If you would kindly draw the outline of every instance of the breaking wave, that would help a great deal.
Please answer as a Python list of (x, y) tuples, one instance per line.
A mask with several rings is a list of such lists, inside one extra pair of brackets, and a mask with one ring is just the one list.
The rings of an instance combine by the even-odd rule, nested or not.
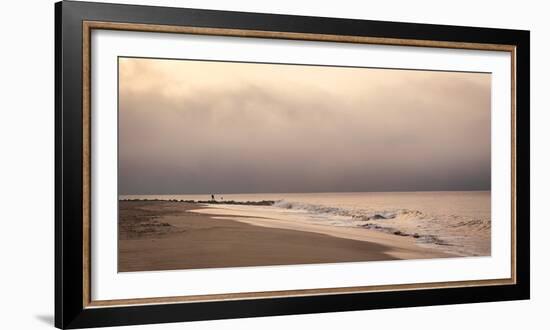
[(332, 215), (337, 216), (350, 217), (354, 220), (360, 221), (377, 220), (394, 219), (401, 216), (414, 217), (419, 217), (423, 216), (423, 212), (416, 210), (399, 209), (391, 210), (369, 210), (355, 209), (353, 210), (345, 208), (333, 207), (315, 204), (296, 202), (291, 202), (284, 200), (279, 200), (274, 203), (273, 206), (286, 209), (292, 210), (305, 211), (322, 215)]
[(461, 255), (476, 255), (475, 244), (469, 243), (477, 238), (481, 239), (490, 233), (491, 223), (490, 218), (477, 218), (448, 214), (430, 215), (419, 210), (405, 209), (396, 209), (346, 208), (284, 200), (274, 201), (273, 206), (279, 208), (304, 214), (316, 222), (325, 222), (330, 225), (365, 228), (371, 230), (375, 230), (401, 236), (411, 236), (420, 244), (430, 244)]

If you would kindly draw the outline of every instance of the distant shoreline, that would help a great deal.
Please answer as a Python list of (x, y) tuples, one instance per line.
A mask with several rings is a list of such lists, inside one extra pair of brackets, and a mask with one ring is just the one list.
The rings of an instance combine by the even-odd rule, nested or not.
[(201, 204), (214, 204), (237, 205), (241, 205), (264, 206), (271, 206), (277, 202), (273, 200), (251, 201), (239, 201), (229, 200), (225, 201), (221, 200), (194, 200), (172, 199), (160, 199), (156, 198), (154, 199), (150, 199), (144, 198), (146, 199), (119, 199), (119, 201), (130, 202), (176, 202), (180, 203)]

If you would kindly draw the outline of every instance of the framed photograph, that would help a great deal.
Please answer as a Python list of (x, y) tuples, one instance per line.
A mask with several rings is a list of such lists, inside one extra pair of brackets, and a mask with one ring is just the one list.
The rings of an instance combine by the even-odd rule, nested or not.
[(56, 327), (75, 328), (231, 318), (525, 299), (529, 299), (529, 31), (357, 20), (63, 1), (56, 4)]

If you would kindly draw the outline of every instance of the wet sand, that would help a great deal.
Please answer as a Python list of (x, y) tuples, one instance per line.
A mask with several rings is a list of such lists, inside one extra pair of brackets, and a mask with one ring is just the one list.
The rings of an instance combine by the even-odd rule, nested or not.
[(363, 229), (339, 230), (332, 235), (329, 227), (323, 230), (293, 226), (287, 223), (281, 224), (267, 219), (227, 216), (216, 214), (189, 212), (200, 208), (202, 212), (208, 212), (208, 208), (201, 204), (161, 201), (119, 201), (119, 243), (118, 272), (255, 266), (324, 263), (429, 258), (450, 256), (437, 251), (415, 245), (412, 239)]

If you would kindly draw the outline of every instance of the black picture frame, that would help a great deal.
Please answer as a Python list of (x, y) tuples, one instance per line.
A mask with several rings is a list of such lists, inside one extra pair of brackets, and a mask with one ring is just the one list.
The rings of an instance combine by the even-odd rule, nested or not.
[[(530, 138), (529, 134), (530, 100), (530, 31), (372, 21), (190, 9), (63, 1), (55, 4), (55, 236), (55, 325), (59, 328), (77, 328), (173, 322), (361, 310), (371, 309), (529, 299), (530, 291), (530, 244), (529, 240), (530, 220)], [(83, 132), (83, 21), (94, 21), (266, 31), (312, 34), (450, 42), (510, 45), (515, 47), (516, 125), (515, 201), (516, 223), (515, 236), (516, 284), (357, 293), (353, 293), (198, 302), (193, 302), (89, 308), (85, 306), (85, 263), (83, 243), (85, 228), (81, 220), (86, 207), (83, 202), (85, 184), (83, 169)]]

